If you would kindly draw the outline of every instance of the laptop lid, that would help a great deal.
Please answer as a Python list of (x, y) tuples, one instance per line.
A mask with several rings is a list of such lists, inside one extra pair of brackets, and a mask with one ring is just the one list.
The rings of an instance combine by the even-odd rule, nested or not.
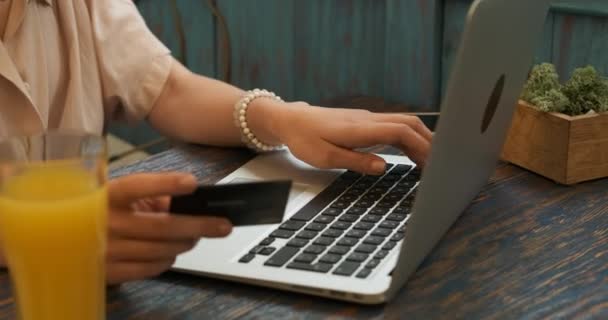
[(389, 299), (399, 290), (458, 217), (471, 203), (494, 171), (511, 122), (515, 107), (533, 61), (533, 55), (540, 42), (545, 20), (549, 10), (550, 0), (475, 0), (469, 10), (464, 31), (441, 108), (441, 114), (435, 134), (430, 158), (421, 181), (398, 261), (393, 273), (391, 285), (387, 294)]

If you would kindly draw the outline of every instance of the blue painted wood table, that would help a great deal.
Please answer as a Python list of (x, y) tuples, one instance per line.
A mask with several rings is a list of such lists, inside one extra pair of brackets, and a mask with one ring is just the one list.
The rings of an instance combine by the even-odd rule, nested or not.
[[(501, 162), (486, 188), (455, 224), (394, 300), (386, 305), (368, 307), (222, 281), (169, 272), (155, 279), (130, 283), (109, 292), (110, 319), (351, 319), (355, 318), (368, 319), (536, 319), (549, 318), (606, 319), (608, 315), (608, 179), (569, 187), (559, 186), (546, 179)], [(116, 171), (114, 175), (143, 171), (176, 170), (191, 172), (207, 183), (215, 182), (251, 158), (251, 154), (243, 150), (190, 147), (182, 147), (155, 156), (145, 161)]]
[[(369, 307), (221, 281), (170, 272), (153, 279), (128, 283), (110, 290), (108, 296), (109, 319), (382, 319), (542, 319), (546, 318), (575, 319), (608, 319), (608, 180), (595, 181), (572, 187), (564, 187), (502, 162), (488, 185), (452, 228), (393, 301), (385, 305)], [(204, 183), (214, 183), (253, 156), (245, 150), (190, 147), (181, 147), (155, 156), (142, 162), (114, 171), (114, 176), (135, 172), (177, 170), (195, 173)], [(0, 271), (0, 319), (13, 319), (14, 311), (8, 274)]]
[[(494, 175), (479, 196), (463, 214), (392, 302), (378, 306), (361, 306), (223, 281), (169, 272), (150, 280), (131, 282), (110, 290), (108, 294), (109, 319), (354, 319), (575, 319), (608, 319), (608, 179), (594, 181), (571, 187), (560, 186), (534, 174), (504, 163), (499, 163)], [(252, 154), (242, 149), (225, 149), (189, 146), (181, 146), (111, 173), (113, 177), (136, 172), (151, 172), (176, 170), (195, 174), (201, 182), (214, 183), (252, 158)], [(0, 319), (13, 319), (14, 310), (8, 274), (0, 271)], [(380, 102), (358, 100), (357, 105), (368, 103), (384, 105)], [(377, 150), (391, 153), (396, 150)]]

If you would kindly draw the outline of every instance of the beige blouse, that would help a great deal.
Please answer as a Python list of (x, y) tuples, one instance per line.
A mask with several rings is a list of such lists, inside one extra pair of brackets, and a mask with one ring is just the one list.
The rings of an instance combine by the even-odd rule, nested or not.
[(136, 121), (146, 117), (160, 94), (168, 76), (173, 59), (168, 49), (151, 33), (131, 0), (0, 0), (0, 128), (0, 139), (9, 136), (32, 134), (59, 128), (101, 134), (108, 120), (118, 119)]

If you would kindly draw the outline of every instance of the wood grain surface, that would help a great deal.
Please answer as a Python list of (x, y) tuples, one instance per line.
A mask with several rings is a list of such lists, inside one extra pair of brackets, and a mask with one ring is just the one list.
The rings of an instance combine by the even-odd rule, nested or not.
[[(109, 319), (404, 319), (542, 319), (546, 318), (571, 319), (605, 319), (608, 315), (608, 179), (600, 180), (569, 187), (564, 187), (513, 166), (502, 163), (497, 166), (496, 173), (479, 197), (461, 217), (393, 301), (384, 305), (368, 307), (228, 282), (169, 272), (155, 279), (127, 283), (108, 292)], [(169, 171), (176, 170), (194, 173), (202, 181), (212, 184), (251, 158), (252, 154), (244, 150), (190, 147), (181, 147), (152, 157), (142, 162), (112, 172), (113, 177), (140, 171)], [(11, 319), (14, 313), (7, 272), (0, 274), (0, 319)]]

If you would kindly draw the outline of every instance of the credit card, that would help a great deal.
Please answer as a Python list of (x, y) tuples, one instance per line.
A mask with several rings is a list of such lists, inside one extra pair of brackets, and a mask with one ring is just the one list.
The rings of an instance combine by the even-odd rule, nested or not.
[(169, 211), (174, 214), (197, 216), (213, 216), (224, 217), (231, 221), (234, 226), (249, 226), (282, 223), (292, 183), (291, 181), (264, 181), (262, 182), (252, 182), (211, 185), (201, 185), (191, 194), (172, 197)]

